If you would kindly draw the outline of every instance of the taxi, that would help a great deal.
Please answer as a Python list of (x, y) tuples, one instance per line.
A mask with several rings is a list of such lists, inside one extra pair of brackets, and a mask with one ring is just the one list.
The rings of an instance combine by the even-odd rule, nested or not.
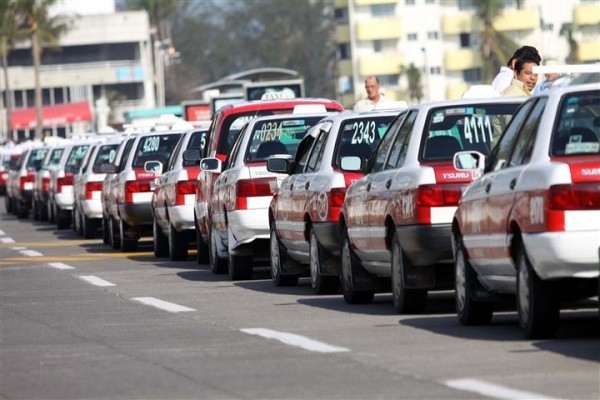
[(51, 220), (52, 211), (49, 205), (50, 171), (58, 167), (63, 153), (66, 147), (66, 144), (51, 146), (43, 162), (42, 169), (35, 175), (34, 183), (32, 209), (34, 215), (34, 219), (41, 221), (47, 221), (54, 222), (53, 217)]
[(211, 204), (212, 218), (211, 246), (209, 250), (210, 260), (213, 271), (228, 271), (231, 280), (251, 279), (253, 271), (253, 260), (261, 257), (266, 260), (269, 253), (269, 231), (268, 209), (273, 193), (285, 175), (268, 172), (266, 166), (268, 157), (275, 155), (293, 157), (298, 147), (308, 130), (328, 115), (322, 106), (322, 111), (318, 113), (285, 114), (254, 119), (244, 126), (233, 145), (231, 153), (223, 165), (218, 158), (206, 158), (201, 161), (202, 169), (222, 173), (215, 181)]
[[(484, 175), (473, 183), (463, 195), (452, 223), (452, 230), (455, 252), (456, 307), (459, 321), (465, 325), (490, 323), (496, 302), (503, 298), (503, 294), (516, 297), (519, 322), (528, 338), (552, 337), (558, 328), (561, 301), (587, 298), (597, 295), (599, 281), (600, 215), (600, 93), (597, 83), (548, 91), (529, 99), (516, 114), (494, 150), (484, 163)], [(463, 173), (470, 173), (481, 165), (481, 154), (467, 152), (456, 155), (455, 166)]]
[[(215, 113), (209, 130), (207, 143), (203, 153), (204, 157), (217, 158), (224, 162), (243, 125), (250, 120), (263, 116), (291, 113), (295, 108), (298, 110), (303, 109), (307, 110), (316, 105), (323, 105), (328, 112), (343, 111), (343, 106), (337, 101), (326, 99), (297, 98), (293, 99), (277, 99), (275, 94), (270, 93), (276, 98), (224, 106)], [(194, 211), (196, 227), (199, 233), (197, 243), (198, 254), (208, 256), (211, 228), (211, 211), (209, 206), (215, 181), (220, 173), (213, 171), (199, 171), (197, 184)]]
[(22, 153), (14, 169), (10, 170), (7, 181), (9, 189), (8, 196), (12, 204), (12, 211), (19, 218), (28, 218), (32, 203), (33, 197), (33, 185), (36, 173), (42, 168), (42, 164), (48, 150), (48, 148), (39, 144), (34, 143), (31, 148)]
[(428, 290), (449, 288), (452, 284), (452, 252), (450, 224), (462, 192), (477, 175), (471, 172), (457, 171), (453, 165), (453, 157), (456, 152), (466, 149), (473, 149), (487, 155), (500, 136), (505, 125), (522, 102), (523, 98), (497, 98), (493, 99), (466, 99), (430, 103), (412, 106), (403, 117), (395, 120), (367, 166), (367, 174), (350, 187), (340, 213), (339, 228), (342, 234), (341, 257), (341, 280), (343, 297), (347, 303), (367, 303), (372, 301), (375, 292), (383, 292), (391, 290), (394, 308), (398, 313), (421, 312), (426, 306)]
[(195, 197), (196, 180), (199, 170), (199, 160), (187, 161), (184, 157), (185, 151), (189, 149), (202, 149), (206, 141), (206, 136), (208, 129), (208, 122), (203, 127), (187, 131), (174, 151), (162, 175), (157, 180), (151, 203), (154, 218), (153, 237), (153, 249), (156, 257), (164, 257), (168, 256), (174, 261), (187, 260), (189, 244), (195, 242), (196, 236), (193, 214), (193, 209)]
[(270, 159), (267, 167), (269, 171), (289, 174), (282, 182), (270, 205), (270, 215), (272, 266), (272, 279), (275, 285), (296, 284), (300, 275), (310, 275), (312, 289), (318, 294), (335, 293), (339, 288), (339, 245), (338, 216), (348, 187), (363, 175), (358, 171), (345, 171), (341, 163), (342, 157), (357, 156), (359, 165), (365, 164), (386, 132), (390, 123), (402, 110), (388, 110), (366, 113), (344, 113), (324, 118), (300, 146), (304, 151), (299, 152), (295, 160)]

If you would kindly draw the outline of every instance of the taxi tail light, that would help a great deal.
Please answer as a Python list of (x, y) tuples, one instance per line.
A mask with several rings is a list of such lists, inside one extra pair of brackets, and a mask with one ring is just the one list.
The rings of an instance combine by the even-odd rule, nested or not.
[(176, 205), (185, 205), (186, 203), (185, 198), (186, 200), (186, 195), (194, 195), (196, 192), (196, 180), (187, 180), (185, 181), (180, 181), (176, 183)]
[(236, 182), (236, 201), (235, 208), (239, 210), (244, 209), (248, 209), (248, 198), (253, 197), (257, 197), (272, 196), (273, 194), (272, 188), (277, 188), (277, 179), (273, 176), (268, 178), (241, 179)]
[(345, 199), (346, 193), (346, 187), (341, 188), (332, 188), (329, 193), (328, 202), (329, 208), (328, 206), (329, 211), (328, 216), (330, 222), (335, 222), (339, 221), (340, 210), (343, 205)]
[(60, 178), (57, 179), (57, 193), (61, 193), (66, 186), (72, 186), (73, 184), (73, 175), (69, 174), (64, 177)]
[(547, 227), (550, 231), (565, 231), (564, 211), (587, 210), (600, 210), (600, 183), (596, 182), (594, 183), (564, 184), (551, 186), (546, 193), (544, 204), (545, 203)]
[(27, 174), (29, 175), (20, 177), (20, 182), (19, 186), (21, 190), (29, 190), (33, 189), (34, 175)]
[(421, 224), (431, 224), (431, 216), (430, 209), (433, 207), (456, 207), (458, 204), (462, 194), (462, 185), (454, 184), (428, 184), (424, 185), (420, 185), (416, 191), (415, 201), (417, 222)]
[(85, 193), (86, 199), (90, 200), (93, 199), (93, 192), (97, 192), (102, 191), (103, 184), (104, 183), (100, 181), (98, 182), (90, 182), (86, 183), (86, 188)]
[(46, 177), (42, 178), (42, 191), (44, 192), (48, 192), (50, 188), (50, 179), (49, 177)]
[(7, 172), (4, 172), (0, 173), (0, 182), (6, 182), (6, 181), (8, 177), (8, 173)]
[(151, 192), (151, 182), (154, 180), (137, 180), (135, 181), (127, 181), (125, 184), (125, 203), (130, 204), (134, 204), (134, 194), (137, 193)]

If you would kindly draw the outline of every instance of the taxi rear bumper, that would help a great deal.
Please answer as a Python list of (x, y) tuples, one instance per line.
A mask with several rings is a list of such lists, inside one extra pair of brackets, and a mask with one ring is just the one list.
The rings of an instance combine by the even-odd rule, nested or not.
[(411, 262), (415, 266), (425, 266), (441, 262), (452, 262), (453, 258), (451, 230), (451, 224), (437, 224), (435, 225), (421, 225), (399, 226), (396, 227), (403, 250)]

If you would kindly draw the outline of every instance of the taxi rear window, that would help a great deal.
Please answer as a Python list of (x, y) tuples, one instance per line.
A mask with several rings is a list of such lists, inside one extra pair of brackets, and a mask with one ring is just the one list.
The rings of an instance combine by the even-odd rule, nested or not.
[(57, 148), (52, 150), (48, 163), (48, 166), (58, 165), (64, 151), (64, 148)]
[(72, 148), (65, 165), (65, 172), (70, 173), (76, 173), (80, 167), (83, 159), (85, 156), (89, 148), (89, 145), (77, 145)]
[(38, 171), (42, 166), (43, 161), (46, 155), (48, 150), (47, 148), (42, 148), (44, 149), (38, 149), (32, 150), (27, 163), (27, 169), (29, 170), (33, 170)]
[(117, 144), (111, 144), (109, 145), (104, 145), (100, 147), (96, 156), (92, 169), (92, 173), (101, 173), (100, 168), (102, 164), (107, 163), (114, 163), (116, 157), (116, 153), (119, 145)]
[(318, 116), (314, 117), (290, 118), (256, 122), (254, 125), (244, 159), (246, 162), (251, 162), (266, 161), (269, 156), (277, 154), (286, 154), (295, 156), (298, 146), (310, 128), (319, 122), (323, 117)]
[(365, 160), (369, 159), (383, 137), (387, 131), (389, 126), (395, 115), (387, 116), (368, 116), (352, 119), (348, 119), (341, 124), (336, 153), (334, 159), (334, 167), (339, 167), (340, 159), (346, 156), (359, 156)]
[(492, 103), (464, 106), (452, 106), (434, 109), (430, 111), (425, 125), (426, 127), (421, 148), (421, 160), (428, 161), (451, 161), (455, 153), (462, 150), (471, 150), (478, 151), (487, 156), (500, 137), (502, 133), (518, 107), (520, 103), (508, 104), (496, 104)]
[[(244, 113), (236, 114), (226, 117), (220, 130), (220, 134), (218, 138), (217, 151), (218, 154), (229, 154), (232, 146), (245, 123), (253, 119), (263, 116), (267, 116), (274, 115), (273, 110), (261, 110)], [(290, 110), (286, 110), (288, 113)]]
[(600, 154), (600, 116), (597, 115), (600, 108), (600, 93), (596, 91), (569, 94), (565, 96), (558, 111), (553, 135), (551, 149), (551, 155), (555, 157), (564, 157), (576, 155), (596, 155)]
[(145, 163), (148, 161), (159, 161), (165, 166), (172, 152), (175, 148), (182, 135), (179, 132), (178, 134), (154, 135), (142, 137), (139, 141), (133, 161), (132, 168), (144, 168)]

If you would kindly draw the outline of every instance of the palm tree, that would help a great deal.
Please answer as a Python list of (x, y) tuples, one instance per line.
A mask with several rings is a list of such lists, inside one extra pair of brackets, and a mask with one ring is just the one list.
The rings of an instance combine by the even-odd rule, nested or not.
[(505, 64), (509, 57), (518, 46), (511, 38), (494, 28), (494, 20), (501, 12), (504, 4), (498, 0), (471, 0), (476, 9), (476, 15), (480, 20), (482, 24), (482, 29), (480, 33), (479, 46), (480, 51), (483, 62), (482, 79), (485, 82), (491, 82), (500, 67)]
[(49, 16), (49, 7), (57, 0), (18, 0), (16, 3), (16, 12), (23, 17), (23, 27), (28, 30), (32, 46), (32, 55), (34, 67), (35, 97), (36, 116), (37, 124), (36, 122), (35, 138), (42, 140), (42, 134), (43, 122), (42, 115), (42, 91), (40, 83), (40, 76), (41, 56), (44, 47), (57, 47), (59, 39), (70, 27), (70, 22), (63, 15)]

